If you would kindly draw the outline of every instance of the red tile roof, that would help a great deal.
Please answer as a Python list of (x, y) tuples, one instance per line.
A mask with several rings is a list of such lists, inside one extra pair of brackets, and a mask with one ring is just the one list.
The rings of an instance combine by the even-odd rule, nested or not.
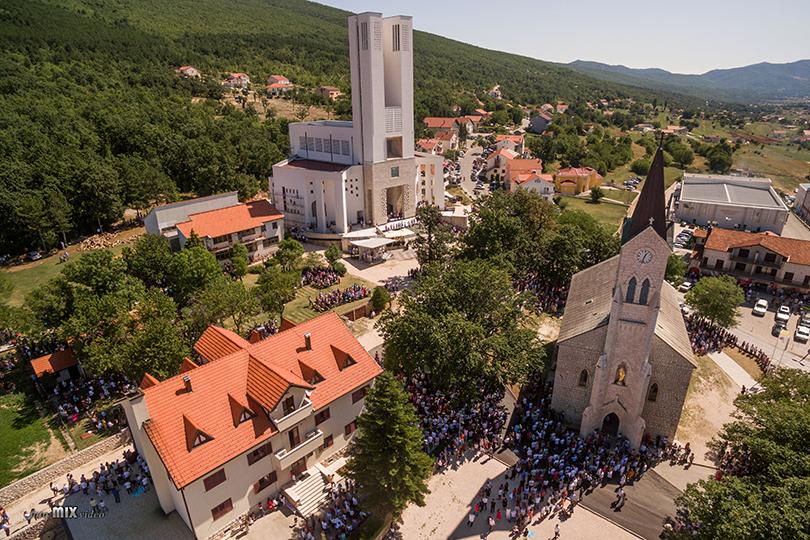
[(435, 139), (442, 141), (452, 141), (453, 138), (457, 137), (457, 136), (456, 132), (452, 131), (447, 131), (445, 132), (438, 133), (435, 135)]
[(210, 362), (248, 348), (249, 343), (238, 335), (231, 331), (212, 325), (205, 330), (194, 346), (194, 350), (207, 361)]
[(429, 139), (421, 139), (417, 141), (416, 145), (422, 148), (427, 151), (430, 151), (436, 148), (440, 143), (439, 139), (435, 138)]
[(450, 129), (454, 128), (457, 123), (464, 119), (452, 117), (426, 117), (423, 121), (427, 128), (436, 129)]
[(294, 85), (290, 84), (292, 83), (286, 82), (288, 83), (271, 83), (266, 85), (266, 88), (270, 89), (274, 89), (278, 88), (283, 89), (292, 89)]
[(42, 356), (32, 360), (30, 362), (35, 374), (38, 378), (47, 373), (56, 373), (64, 369), (77, 365), (77, 361), (74, 356), (72, 348), (68, 347), (66, 349)]
[(180, 373), (184, 373), (188, 371), (190, 371), (198, 367), (199, 367), (196, 363), (191, 360), (190, 358), (186, 357), (183, 361), (180, 368)]
[(589, 176), (592, 174), (596, 174), (601, 177), (593, 168), (589, 167), (570, 167), (568, 168), (560, 169), (557, 173), (557, 175), (564, 176)]
[(246, 203), (189, 215), (189, 220), (176, 225), (177, 229), (187, 238), (191, 236), (191, 232), (195, 231), (199, 237), (216, 237), (258, 227), (267, 222), (282, 219), (283, 215), (266, 198)]
[(810, 241), (790, 238), (781, 237), (771, 233), (753, 233), (724, 229), (715, 227), (708, 235), (705, 245), (705, 249), (724, 252), (737, 248), (759, 246), (783, 256), (791, 263), (802, 265), (810, 265)]
[[(309, 397), (315, 410), (321, 409), (337, 399), (367, 384), (383, 371), (354, 337), (337, 314), (330, 312), (295, 326), (254, 344), (244, 341), (244, 346), (233, 352), (194, 369), (142, 390), (150, 418), (144, 424), (144, 428), (166, 467), (176, 487), (180, 489), (217, 468), (227, 461), (259, 445), (278, 431), (261, 409), (260, 405), (272, 410), (291, 385), (311, 389)], [(234, 403), (248, 404), (255, 417), (238, 425), (234, 425)], [(219, 341), (223, 330), (216, 328), (213, 332), (206, 331), (205, 340), (218, 342), (214, 355), (223, 353), (231, 346)], [(204, 433), (211, 440), (189, 450), (189, 434)], [(304, 372), (316, 371), (324, 379), (312, 385), (304, 381)], [(192, 392), (185, 391), (183, 376), (189, 376)], [(310, 333), (311, 349), (305, 347), (304, 333)]]
[(508, 141), (518, 143), (523, 143), (524, 139), (524, 136), (519, 134), (512, 135), (508, 134), (502, 134), (500, 135), (496, 135), (495, 142)]
[(139, 387), (141, 390), (148, 388), (157, 384), (159, 384), (159, 380), (147, 372), (145, 372)]
[(514, 180), (516, 184), (520, 185), (536, 180), (542, 180), (553, 183), (553, 176), (549, 174), (540, 174), (531, 172), (533, 173), (526, 173), (518, 174)]

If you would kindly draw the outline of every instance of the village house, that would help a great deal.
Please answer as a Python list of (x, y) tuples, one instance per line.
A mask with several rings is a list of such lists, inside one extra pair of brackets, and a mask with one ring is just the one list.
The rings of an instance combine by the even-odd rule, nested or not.
[(676, 135), (685, 134), (689, 131), (685, 126), (669, 125), (667, 127), (662, 129), (661, 132), (667, 135)]
[(562, 101), (558, 101), (556, 106), (555, 108), (556, 112), (561, 114), (566, 112), (568, 110), (569, 106), (568, 104)]
[(723, 229), (717, 226), (695, 231), (697, 257), (693, 261), (693, 265), (698, 267), (701, 273), (708, 275), (728, 274), (748, 282), (804, 290), (810, 289), (810, 241), (783, 237), (770, 233), (755, 233)]
[(175, 251), (180, 249), (179, 233), (176, 227), (178, 223), (188, 221), (189, 215), (239, 205), (238, 191), (232, 191), (161, 205), (152, 209), (144, 219), (145, 229), (148, 234), (161, 235), (169, 239), (171, 249)]
[(549, 113), (555, 112), (555, 106), (554, 106), (549, 103), (545, 103), (540, 107), (541, 111)]
[(588, 191), (593, 188), (602, 184), (603, 178), (596, 170), (590, 167), (570, 167), (561, 169), (554, 175), (555, 183), (555, 188), (559, 193), (567, 195), (574, 195)]
[(193, 78), (200, 79), (202, 76), (200, 71), (194, 67), (189, 65), (180, 66), (176, 71), (179, 75), (184, 78)]
[(520, 159), (518, 154), (514, 151), (506, 148), (500, 148), (488, 156), (486, 163), (486, 171), (487, 177), (491, 180), (498, 180), (504, 182), (506, 189), (513, 191), (512, 184), (519, 175), (523, 174), (538, 173), (542, 173), (542, 161), (539, 159)]
[(421, 151), (426, 153), (435, 155), (443, 153), (443, 147), (442, 142), (437, 138), (430, 138), (428, 139), (419, 139), (416, 143), (416, 147)]
[(521, 134), (514, 134), (510, 135), (495, 135), (495, 147), (499, 149), (504, 148), (511, 150), (519, 154), (524, 154), (524, 136)]
[(476, 115), (480, 116), (485, 118), (491, 115), (491, 113), (483, 109), (479, 108), (474, 111)]
[(266, 87), (267, 94), (272, 97), (277, 97), (294, 90), (295, 87), (288, 78), (282, 75), (272, 75), (267, 78)]
[(320, 86), (317, 91), (319, 95), (331, 101), (335, 101), (342, 93), (339, 88), (332, 86)]
[(517, 174), (509, 186), (510, 191), (517, 191), (517, 189), (524, 189), (529, 191), (533, 191), (549, 202), (553, 202), (554, 192), (554, 184), (553, 175), (533, 172), (527, 173)]
[(237, 243), (243, 244), (247, 249), (251, 261), (260, 260), (275, 252), (278, 244), (284, 237), (284, 216), (266, 198), (226, 207), (188, 215), (188, 221), (176, 223), (180, 248), (184, 246), (193, 233), (202, 240), (207, 250), (213, 254), (221, 262), (230, 259), (230, 249)]
[(146, 373), (138, 391), (123, 403), (134, 446), (147, 461), (159, 504), (165, 515), (175, 511), (198, 539), (208, 538), (282, 490), (292, 509), (304, 516), (311, 515), (328, 495), (328, 475), (334, 475), (346, 459), (330, 462), (351, 440), (368, 391), (381, 370), (335, 312), (329, 312), (252, 344), (231, 331), (210, 325), (193, 347), (200, 361), (184, 360), (180, 374), (162, 381)]
[(544, 111), (540, 111), (530, 119), (528, 127), (526, 129), (527, 132), (537, 134), (541, 134), (545, 132), (552, 120), (552, 116)]
[(433, 130), (436, 134), (447, 131), (458, 131), (461, 126), (468, 134), (472, 134), (475, 128), (474, 124), (466, 117), (426, 117), (422, 120), (426, 128)]
[(459, 144), (459, 139), (457, 131), (444, 131), (436, 134), (435, 139), (441, 143), (441, 154), (449, 150), (454, 150), (458, 148)]
[(637, 131), (644, 133), (646, 133), (651, 132), (655, 130), (655, 128), (652, 124), (646, 123), (640, 123), (633, 126), (632, 130)]
[(247, 88), (250, 83), (250, 79), (248, 75), (244, 73), (229, 73), (221, 85), (231, 88)]

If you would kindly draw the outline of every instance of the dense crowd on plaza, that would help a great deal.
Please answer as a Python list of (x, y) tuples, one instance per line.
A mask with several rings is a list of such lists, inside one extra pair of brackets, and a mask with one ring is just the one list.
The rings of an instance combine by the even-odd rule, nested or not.
[(557, 316), (561, 316), (564, 310), (568, 292), (568, 286), (551, 286), (547, 284), (536, 275), (530, 275), (523, 278), (513, 280), (513, 285), (515, 289), (521, 292), (527, 291), (532, 293), (535, 299), (535, 306), (538, 311)]
[(506, 423), (507, 415), (505, 408), (500, 404), (505, 390), (491, 391), (483, 387), (478, 388), (476, 394), (480, 398), (470, 403), (455, 399), (455, 394), (443, 392), (434, 388), (425, 374), (419, 373), (403, 381), (410, 398), (416, 409), (424, 436), (424, 448), (427, 453), (436, 457), (439, 468), (465, 459), (467, 450), (473, 449), (477, 452), (492, 452), (500, 443), (501, 435)]
[(248, 331), (247, 336), (248, 341), (253, 342), (267, 338), (278, 333), (279, 329), (275, 319), (269, 319), (267, 322), (256, 325)]
[(368, 516), (366, 512), (362, 510), (359, 503), (355, 485), (351, 480), (347, 479), (339, 483), (331, 483), (329, 490), (329, 498), (323, 507), (315, 514), (304, 520), (298, 532), (299, 539), (307, 540), (325, 538), (329, 540), (345, 540), (351, 536)]
[(340, 275), (336, 271), (331, 268), (325, 267), (307, 267), (302, 272), (302, 285), (314, 287), (318, 289), (324, 289), (339, 283), (340, 279)]
[(519, 461), (505, 473), (505, 480), (496, 487), (489, 482), (484, 486), (472, 506), (468, 519), (470, 525), (477, 519), (487, 519), (491, 526), (504, 519), (512, 525), (514, 534), (520, 534), (536, 518), (540, 521), (554, 515), (572, 512), (577, 503), (595, 488), (614, 481), (618, 484), (613, 508), (619, 512), (627, 497), (623, 486), (633, 482), (659, 461), (668, 460), (688, 466), (695, 457), (688, 443), (683, 448), (664, 439), (645, 440), (637, 451), (632, 449), (626, 439), (615, 440), (596, 432), (584, 438), (565, 426), (563, 415), (550, 409), (551, 387), (537, 383), (531, 388), (516, 406), (512, 425), (503, 444), (513, 450)]
[(310, 298), (310, 307), (319, 312), (324, 312), (335, 307), (358, 300), (368, 297), (371, 291), (367, 288), (358, 284), (354, 284), (342, 290), (338, 289), (333, 291), (324, 293), (319, 293), (315, 299)]

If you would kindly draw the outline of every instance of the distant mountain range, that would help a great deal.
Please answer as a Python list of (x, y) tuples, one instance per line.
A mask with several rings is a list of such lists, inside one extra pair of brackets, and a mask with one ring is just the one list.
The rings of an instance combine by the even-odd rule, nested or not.
[(611, 82), (636, 86), (655, 90), (675, 92), (715, 100), (744, 102), (757, 101), (785, 100), (810, 97), (810, 60), (801, 60), (789, 63), (775, 64), (766, 62), (730, 69), (717, 69), (698, 75), (679, 74), (656, 68), (642, 69), (629, 68), (622, 65), (610, 65), (597, 62), (578, 60), (565, 65), (574, 70)]

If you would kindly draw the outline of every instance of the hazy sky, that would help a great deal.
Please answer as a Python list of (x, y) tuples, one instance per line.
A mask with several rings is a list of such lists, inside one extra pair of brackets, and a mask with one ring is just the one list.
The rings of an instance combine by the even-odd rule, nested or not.
[(810, 0), (644, 0), (506, 0), (317, 0), (322, 3), (355, 12), (376, 11), (385, 15), (404, 14), (413, 16), (415, 28), (487, 48), (501, 50), (556, 62), (569, 62), (577, 59), (590, 60), (638, 68), (657, 67), (680, 73), (701, 73), (712, 69), (734, 67), (766, 61), (780, 63), (810, 58)]

